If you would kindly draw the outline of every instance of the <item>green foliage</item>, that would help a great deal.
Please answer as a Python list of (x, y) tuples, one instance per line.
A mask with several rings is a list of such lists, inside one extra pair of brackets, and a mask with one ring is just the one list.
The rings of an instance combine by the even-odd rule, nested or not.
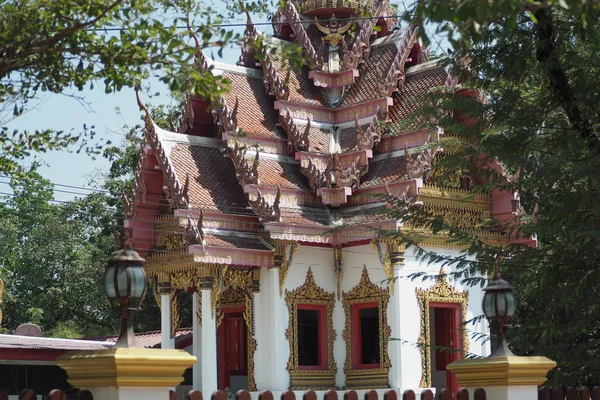
[[(537, 234), (538, 248), (516, 245), (505, 248), (486, 245), (474, 235), (447, 224), (445, 220), (416, 207), (407, 210), (400, 201), (394, 215), (415, 226), (446, 234), (467, 248), (459, 257), (445, 257), (419, 247), (420, 238), (414, 235), (401, 235), (402, 242), (414, 247), (424, 260), (452, 265), (458, 269), (457, 276), (472, 284), (483, 284), (482, 275), (490, 272), (497, 259), (502, 259), (502, 272), (515, 287), (519, 305), (513, 329), (509, 331), (510, 344), (516, 353), (524, 355), (544, 355), (558, 362), (558, 367), (550, 375), (550, 385), (595, 385), (600, 383), (600, 343), (597, 339), (600, 317), (597, 283), (600, 279), (600, 251), (595, 244), (599, 238), (600, 192), (597, 172), (600, 167), (600, 120), (598, 112), (600, 35), (600, 11), (596, 2), (561, 1), (464, 1), (451, 3), (440, 1), (419, 2), (411, 14), (416, 22), (426, 20), (440, 23), (440, 30), (453, 29), (461, 36), (449, 66), (464, 89), (476, 89), (485, 96), (484, 102), (447, 93), (436, 93), (408, 119), (424, 121), (426, 116), (436, 115), (435, 121), (421, 123), (423, 127), (442, 127), (448, 136), (440, 142), (447, 152), (436, 164), (431, 174), (431, 180), (441, 186), (447, 185), (450, 175), (469, 172), (477, 184), (473, 192), (489, 192), (494, 188), (519, 194), (522, 208), (516, 216), (517, 227), (497, 221), (483, 221), (479, 228), (504, 230), (523, 237)], [(467, 126), (456, 120), (457, 110), (464, 116), (476, 118), (474, 126)]]
[[(0, 172), (18, 177), (26, 173), (19, 161), (31, 153), (67, 148), (77, 143), (79, 151), (83, 150), (97, 154), (105, 143), (95, 143), (93, 127), (67, 133), (48, 128), (36, 131), (10, 132), (4, 124), (26, 112), (30, 101), (43, 93), (68, 93), (101, 84), (107, 94), (127, 87), (140, 88), (151, 76), (163, 82), (173, 91), (189, 90), (207, 98), (214, 99), (226, 89), (224, 82), (207, 71), (200, 72), (193, 60), (200, 48), (221, 47), (240, 41), (240, 35), (220, 25), (225, 19), (240, 11), (265, 12), (267, 2), (241, 3), (223, 11), (205, 3), (188, 0), (92, 0), (84, 2), (72, 0), (57, 1), (35, 0), (17, 1), (13, 0), (0, 3)], [(198, 38), (198, 43), (190, 42), (191, 32)]]
[(109, 314), (108, 303), (102, 289), (103, 256), (112, 244), (107, 238), (98, 235), (103, 229), (101, 222), (102, 218), (111, 215), (110, 209), (94, 195), (66, 204), (53, 204), (52, 184), (31, 171), (31, 179), (24, 181), (11, 180), (11, 185), (14, 195), (5, 199), (4, 203), (0, 204), (0, 270), (5, 282), (5, 295), (3, 307), (3, 325), (11, 331), (21, 324), (28, 322), (36, 323), (45, 331), (58, 333), (64, 331), (58, 324), (76, 328), (78, 332), (85, 334), (110, 332), (114, 323)]

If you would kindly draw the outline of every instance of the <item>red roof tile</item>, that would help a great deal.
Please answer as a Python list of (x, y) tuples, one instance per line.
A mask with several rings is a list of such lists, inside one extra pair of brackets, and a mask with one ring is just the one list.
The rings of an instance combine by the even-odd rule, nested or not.
[(265, 241), (260, 239), (258, 235), (239, 236), (232, 233), (206, 233), (204, 237), (208, 246), (212, 246), (230, 248), (236, 248), (260, 250), (271, 250), (271, 247), (265, 244)]
[(406, 159), (403, 155), (402, 157), (397, 157), (385, 159), (376, 162), (372, 161), (369, 162), (369, 171), (362, 177), (360, 187), (361, 188), (378, 185), (380, 185), (391, 182), (404, 180), (407, 170), (407, 164)]
[(280, 128), (276, 126), (279, 114), (274, 108), (274, 98), (267, 95), (263, 83), (262, 79), (252, 77), (241, 74), (225, 71), (222, 75), (231, 81), (232, 90), (224, 96), (229, 108), (233, 109), (236, 99), (238, 100), (238, 109), (237, 113), (238, 127), (244, 132), (251, 134), (261, 135), (273, 137), (286, 137)]
[(281, 207), (281, 218), (283, 223), (290, 224), (317, 226), (328, 226), (330, 223), (330, 211), (326, 208), (311, 208), (307, 207), (297, 208), (291, 208)]
[(307, 183), (307, 179), (300, 173), (300, 164), (291, 164), (270, 159), (261, 158), (259, 162), (258, 169), (258, 173), (260, 184), (269, 185), (278, 185), (282, 188), (309, 190)]
[[(305, 66), (299, 71), (292, 70), (289, 77), (287, 84), (290, 93), (288, 101), (318, 105), (323, 105), (322, 97), (319, 89), (315, 87), (311, 79), (308, 78), (309, 68)], [(284, 82), (287, 76), (289, 66), (284, 66), (280, 59), (280, 55), (276, 54), (272, 58), (273, 64), (281, 81)]]
[(398, 50), (395, 43), (389, 43), (378, 46), (372, 46), (368, 60), (359, 67), (359, 76), (354, 84), (353, 84), (345, 95), (343, 105), (349, 105), (372, 99), (379, 98), (378, 80), (375, 67), (377, 65), (384, 77), (389, 70)]
[(223, 212), (230, 212), (252, 214), (247, 208), (247, 198), (236, 178), (235, 169), (231, 160), (223, 155), (220, 148), (203, 147), (198, 145), (178, 144), (171, 151), (169, 156), (182, 186), (185, 182), (185, 177), (189, 173), (190, 181), (188, 193), (190, 202), (193, 207), (201, 208), (207, 210), (217, 210)]
[[(311, 127), (309, 134), (309, 151), (330, 154), (330, 130), (328, 129), (317, 127)], [(300, 127), (301, 130), (304, 127)]]
[(403, 121), (410, 112), (414, 111), (417, 107), (421, 106), (426, 98), (426, 94), (430, 92), (434, 88), (442, 86), (447, 78), (447, 74), (442, 67), (434, 67), (412, 74), (406, 75), (406, 80), (402, 88), (392, 96), (394, 102), (389, 110), (390, 126), (395, 133), (410, 131), (418, 129), (423, 121), (411, 120)]

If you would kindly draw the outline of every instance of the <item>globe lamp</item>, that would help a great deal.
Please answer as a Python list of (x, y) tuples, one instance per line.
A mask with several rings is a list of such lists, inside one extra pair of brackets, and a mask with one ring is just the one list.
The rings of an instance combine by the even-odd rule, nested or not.
[(119, 337), (114, 347), (138, 347), (133, 329), (132, 320), (133, 314), (140, 309), (140, 306), (146, 292), (147, 284), (145, 271), (143, 267), (145, 260), (139, 256), (137, 252), (132, 249), (131, 244), (122, 242), (120, 249), (113, 252), (108, 261), (104, 275), (104, 289), (113, 309), (121, 314), (121, 329)]

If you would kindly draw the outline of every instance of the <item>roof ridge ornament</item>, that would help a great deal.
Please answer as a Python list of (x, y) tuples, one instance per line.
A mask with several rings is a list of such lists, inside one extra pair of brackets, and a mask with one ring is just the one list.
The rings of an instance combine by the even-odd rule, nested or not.
[(315, 24), (319, 31), (325, 34), (323, 40), (329, 43), (333, 47), (337, 47), (341, 41), (344, 41), (344, 37), (347, 32), (352, 26), (352, 21), (347, 21), (344, 25), (340, 24), (336, 15), (333, 12), (326, 25), (321, 24), (317, 17), (314, 18)]
[(213, 117), (213, 122), (218, 125), (219, 131), (222, 135), (223, 132), (236, 132), (238, 129), (237, 110), (238, 112), (239, 102), (237, 95), (236, 98), (235, 103), (232, 110), (230, 110), (224, 97), (221, 97), (217, 107), (212, 110), (211, 113)]
[(405, 144), (405, 155), (407, 162), (407, 175), (409, 179), (425, 179), (425, 175), (431, 171), (434, 157), (440, 149), (439, 148), (427, 148), (423, 150), (417, 154), (416, 158), (414, 158), (410, 155), (409, 155), (407, 146)]
[(325, 62), (323, 56), (316, 51), (304, 27), (300, 21), (300, 16), (295, 6), (292, 2), (289, 2), (283, 10), (283, 15), (288, 21), (288, 23), (293, 31), (297, 41), (303, 49), (307, 58), (308, 63), (310, 67), (321, 69)]
[(368, 57), (370, 50), (370, 40), (373, 30), (378, 19), (377, 16), (381, 15), (387, 3), (385, 0), (380, 0), (373, 3), (371, 15), (376, 16), (366, 20), (361, 27), (354, 43), (352, 49), (348, 49), (345, 39), (341, 41), (342, 61), (343, 66), (347, 69), (356, 69), (361, 62)]
[(266, 51), (263, 51), (263, 56), (260, 61), (261, 65), (263, 68), (264, 78), (263, 83), (267, 94), (275, 96), (277, 100), (287, 101), (289, 97), (289, 88), (286, 83), (288, 82), (291, 74), (291, 68), (288, 69), (285, 79), (282, 81), (278, 75), (274, 65)]
[(259, 31), (257, 30), (249, 13), (246, 12), (247, 19), (243, 45), (241, 54), (239, 59), (236, 65), (242, 65), (253, 69), (256, 65), (256, 49), (252, 45), (252, 43), (255, 43), (259, 35)]
[[(145, 115), (145, 130), (146, 128), (145, 142), (150, 145), (155, 156), (163, 173), (165, 185), (172, 190), (171, 194), (176, 207), (185, 208), (190, 208), (188, 194), (184, 190), (177, 177), (173, 167), (167, 155), (157, 134), (157, 128), (160, 129), (153, 120), (151, 115), (148, 109), (140, 98), (138, 90), (136, 94), (137, 101), (140, 111), (144, 111)], [(145, 187), (143, 179), (139, 173), (136, 177), (136, 184)]]
[[(418, 31), (418, 27), (411, 25), (408, 29), (405, 35), (402, 43), (386, 76), (382, 81), (380, 78), (378, 83), (380, 95), (383, 97), (387, 97), (391, 96), (393, 92), (398, 90), (399, 86), (398, 83), (400, 80), (403, 85), (405, 78), (404, 69), (405, 63), (409, 60), (408, 57), (417, 38)], [(381, 72), (377, 67), (376, 71), (380, 74)]]
[(209, 65), (208, 60), (202, 49), (202, 47), (198, 38), (194, 32), (192, 31), (190, 26), (187, 27), (190, 33), (190, 37), (194, 40), (196, 49), (196, 53), (194, 56), (195, 62), (194, 60), (194, 65), (201, 71), (205, 71), (209, 69)]
[(370, 150), (381, 141), (382, 133), (382, 129), (380, 124), (384, 121), (384, 116), (379, 105), (376, 112), (376, 113), (371, 122), (365, 130), (363, 130), (359, 122), (358, 115), (355, 115), (355, 123), (357, 144), (355, 149), (362, 150)]
[(307, 125), (302, 133), (299, 128), (295, 123), (288, 108), (285, 114), (279, 116), (279, 120), (282, 126), (286, 132), (288, 137), (288, 145), (293, 146), (296, 151), (304, 151), (308, 150), (309, 146), (309, 136), (311, 125), (311, 121), (309, 117), (307, 120)]
[(242, 187), (249, 184), (259, 184), (258, 172), (259, 156), (258, 145), (256, 145), (256, 152), (254, 160), (251, 166), (245, 157), (246, 151), (246, 147), (240, 147), (239, 142), (236, 140), (232, 148), (229, 144), (227, 147), (227, 153), (232, 160), (236, 171), (236, 176)]
[(270, 205), (265, 196), (261, 192), (257, 186), (255, 189), (257, 193), (255, 200), (248, 200), (248, 202), (251, 206), (261, 222), (280, 222), (281, 220), (280, 202), (281, 194), (281, 190), (279, 185), (277, 185), (277, 193), (276, 193), (273, 205)]

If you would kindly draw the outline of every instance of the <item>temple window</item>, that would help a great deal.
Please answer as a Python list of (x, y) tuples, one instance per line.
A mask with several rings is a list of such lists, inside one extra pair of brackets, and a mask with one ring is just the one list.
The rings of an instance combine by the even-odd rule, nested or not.
[(290, 389), (328, 389), (335, 386), (335, 375), (337, 370), (333, 354), (333, 345), (336, 335), (333, 325), (333, 310), (335, 303), (335, 295), (325, 291), (316, 284), (312, 271), (309, 267), (305, 283), (292, 291), (286, 290), (285, 296), (289, 317), (289, 323), (286, 335), (290, 348), (290, 354), (287, 367), (290, 374)]
[(311, 305), (303, 304), (297, 306), (297, 326), (298, 348), (298, 367), (304, 369), (326, 369), (327, 364), (326, 343), (327, 331), (325, 313), (325, 306), (321, 305)]
[(345, 316), (345, 326), (343, 337), (346, 344), (346, 358), (344, 366), (345, 382), (346, 387), (357, 389), (364, 388), (389, 387), (389, 373), (390, 363), (387, 344), (390, 334), (390, 328), (387, 323), (387, 308), (389, 301), (389, 288), (383, 289), (371, 282), (366, 268), (364, 267), (359, 284), (350, 291), (342, 293), (342, 300)]
[(352, 340), (353, 368), (378, 368), (380, 365), (380, 341), (379, 306), (377, 302), (356, 304), (352, 305)]

